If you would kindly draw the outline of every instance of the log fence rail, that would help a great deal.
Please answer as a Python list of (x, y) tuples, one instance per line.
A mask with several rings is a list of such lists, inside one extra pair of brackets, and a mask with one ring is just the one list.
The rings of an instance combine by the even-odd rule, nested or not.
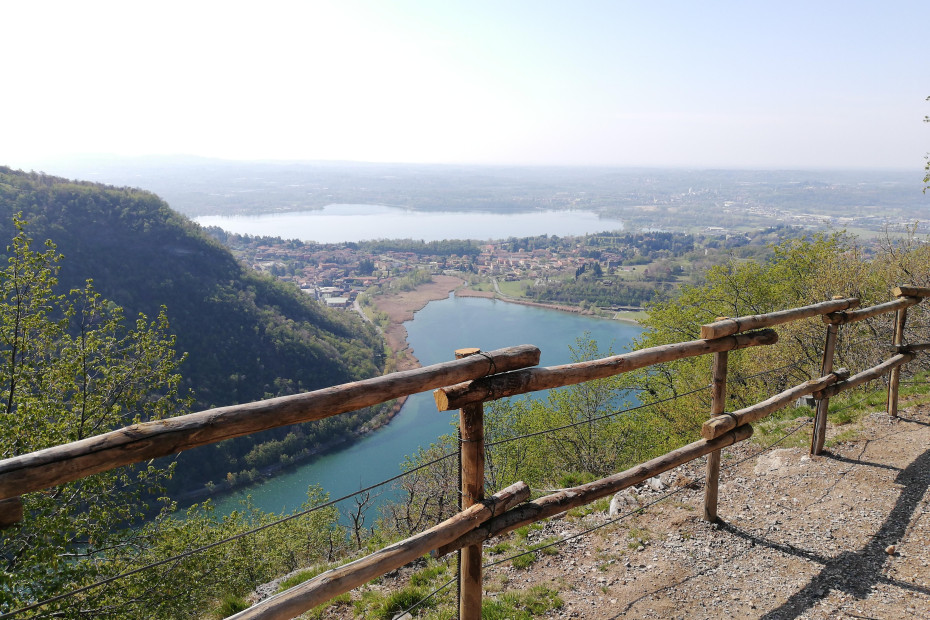
[[(921, 351), (930, 350), (930, 343), (905, 343), (907, 310), (930, 296), (929, 288), (902, 286), (892, 290), (895, 300), (861, 309), (857, 298), (838, 298), (798, 308), (745, 317), (724, 317), (701, 327), (701, 339), (644, 349), (600, 359), (544, 368), (538, 367), (540, 349), (527, 344), (484, 353), (476, 349), (459, 349), (453, 361), (295, 395), (205, 411), (131, 426), (87, 439), (0, 461), (0, 528), (24, 519), (21, 495), (76, 480), (92, 474), (275, 427), (320, 419), (433, 389), (438, 411), (460, 410), (462, 510), (444, 522), (355, 561), (324, 573), (232, 616), (236, 619), (289, 619), (430, 552), (439, 557), (461, 549), (459, 615), (464, 620), (481, 618), (482, 544), (489, 539), (615, 493), (703, 456), (708, 456), (703, 518), (716, 521), (720, 449), (751, 437), (753, 424), (811, 394), (817, 401), (811, 440), (811, 454), (822, 453), (829, 398), (888, 374), (887, 412), (896, 417), (901, 369)], [(520, 481), (485, 498), (483, 404), (496, 399), (600, 379), (667, 362), (712, 354), (711, 417), (704, 423), (699, 440), (611, 476), (529, 501), (529, 489)], [(776, 344), (779, 336), (771, 327), (819, 316), (827, 328), (820, 376), (738, 411), (725, 412), (728, 351)], [(846, 324), (894, 313), (892, 357), (852, 376), (847, 369), (832, 370), (839, 329)]]

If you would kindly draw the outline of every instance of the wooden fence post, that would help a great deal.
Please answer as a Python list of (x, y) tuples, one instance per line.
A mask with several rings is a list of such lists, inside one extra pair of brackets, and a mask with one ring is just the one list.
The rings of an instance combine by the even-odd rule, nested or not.
[[(826, 425), (829, 402), (829, 396), (818, 399), (811, 441), (810, 454), (819, 455), (823, 450), (825, 439)], [(822, 377), (832, 372), (835, 348), (838, 332), (838, 324), (828, 324), (820, 376)]]
[[(901, 367), (898, 366), (891, 370), (889, 378), (887, 401), (887, 413), (893, 417), (897, 417), (898, 403), (898, 395)], [(898, 347), (904, 343), (904, 332), (907, 315), (907, 308), (901, 308), (896, 311), (894, 329), (893, 344)]]
[[(706, 474), (703, 519), (709, 522), (717, 521), (718, 490), (721, 452), (717, 450), (708, 454)], [(712, 376), (712, 393), (711, 418), (725, 412), (728, 351), (714, 353)]]
[[(485, 453), (483, 423), (483, 404), (480, 402), (467, 405), (460, 410), (461, 494), (461, 503), (463, 510), (484, 500), (484, 479)], [(459, 620), (480, 620), (482, 603), (482, 543), (462, 548), (459, 558)], [(456, 349), (456, 359), (480, 353), (478, 348)]]

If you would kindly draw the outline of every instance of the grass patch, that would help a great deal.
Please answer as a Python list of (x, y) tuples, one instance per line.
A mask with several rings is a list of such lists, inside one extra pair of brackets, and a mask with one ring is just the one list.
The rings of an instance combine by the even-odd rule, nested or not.
[(555, 591), (543, 586), (535, 586), (528, 591), (506, 593), (494, 599), (485, 599), (482, 604), (482, 620), (527, 620), (544, 614), (552, 610), (562, 608), (564, 603)]
[(558, 479), (558, 487), (563, 488), (574, 487), (591, 482), (597, 479), (597, 476), (588, 472), (569, 472), (561, 475)]
[(560, 553), (558, 546), (554, 544), (562, 540), (558, 537), (550, 537), (545, 540), (535, 544), (527, 549), (527, 553), (515, 557), (512, 561), (512, 565), (518, 569), (524, 569), (529, 567), (539, 559), (539, 554), (554, 556)]
[(233, 595), (225, 595), (220, 601), (220, 603), (215, 613), (215, 617), (221, 619), (226, 618), (246, 609), (251, 606), (241, 597)]
[(352, 598), (350, 593), (344, 593), (335, 597), (329, 601), (314, 608), (299, 617), (308, 620), (321, 620), (329, 609), (333, 607), (337, 607), (342, 605), (347, 606), (352, 605)]
[(536, 281), (533, 279), (527, 279), (512, 281), (507, 281), (498, 277), (498, 285), (502, 294), (512, 297), (525, 297), (526, 286), (531, 286)]
[(484, 281), (482, 282), (478, 282), (471, 284), (466, 288), (476, 291), (485, 292), (494, 292), (493, 284), (489, 282)]
[(528, 525), (519, 527), (514, 531), (519, 539), (524, 540), (528, 537), (531, 532), (536, 531), (543, 529), (543, 525), (539, 522), (535, 522)]
[(457, 620), (458, 615), (457, 612), (457, 606), (445, 606), (432, 611), (423, 616), (424, 620)]
[(530, 548), (546, 555), (552, 556), (557, 555), (561, 552), (556, 544), (562, 540), (558, 537), (550, 537)]
[(385, 599), (384, 595), (371, 590), (362, 590), (358, 599), (353, 600), (353, 605), (356, 616), (367, 617), (373, 615), (376, 611), (382, 607)]
[(513, 567), (522, 570), (527, 568), (536, 562), (538, 558), (537, 553), (533, 552), (517, 556), (512, 560)]
[(413, 586), (424, 586), (429, 584), (435, 580), (438, 577), (445, 574), (448, 569), (448, 565), (443, 562), (437, 562), (413, 574), (410, 579), (410, 584)]
[[(753, 442), (759, 444), (768, 444), (774, 439), (780, 439), (784, 434), (797, 426), (800, 418), (813, 418), (815, 411), (809, 407), (791, 407), (775, 414), (753, 425), (755, 432), (753, 436)], [(801, 447), (809, 444), (809, 432), (799, 432), (780, 443), (779, 447), (787, 448), (792, 447)]]
[(303, 570), (302, 570), (289, 577), (280, 583), (278, 590), (278, 592), (284, 591), (311, 579), (331, 568), (336, 565), (323, 565)]
[(500, 542), (488, 548), (487, 550), (490, 554), (495, 555), (501, 554), (506, 552), (512, 549), (513, 545), (507, 542)]
[(568, 516), (574, 518), (581, 518), (589, 514), (596, 512), (606, 512), (609, 510), (610, 502), (610, 498), (601, 498), (594, 502), (570, 509), (567, 513)]
[[(377, 612), (377, 617), (387, 620), (391, 620), (395, 615), (406, 610), (419, 602), (431, 593), (426, 589), (413, 586), (409, 586), (392, 593), (386, 597)], [(427, 608), (435, 606), (436, 602), (434, 598), (433, 597), (421, 604), (419, 608)]]
[(630, 541), (627, 546), (631, 549), (636, 549), (640, 546), (644, 546), (653, 539), (653, 534), (648, 529), (639, 527), (631, 524), (627, 534)]
[(649, 317), (648, 312), (642, 311), (620, 311), (613, 314), (612, 318), (619, 320), (624, 320), (633, 321), (639, 323)]
[(930, 395), (930, 373), (924, 372), (920, 372), (913, 376), (902, 380), (899, 385), (899, 408), (906, 406), (911, 406), (930, 402), (930, 398), (920, 398)]

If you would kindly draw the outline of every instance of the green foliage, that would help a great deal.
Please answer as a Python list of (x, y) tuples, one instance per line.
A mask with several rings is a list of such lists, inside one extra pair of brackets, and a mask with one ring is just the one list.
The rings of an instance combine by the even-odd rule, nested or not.
[[(338, 512), (332, 506), (272, 526), (280, 516), (261, 512), (245, 502), (242, 509), (224, 517), (216, 515), (209, 504), (190, 508), (185, 519), (164, 519), (145, 528), (148, 546), (129, 568), (187, 552), (265, 526), (269, 527), (212, 548), (185, 556), (178, 560), (120, 580), (118, 596), (132, 603), (111, 616), (117, 618), (200, 618), (211, 609), (211, 603), (222, 595), (243, 597), (258, 585), (301, 567), (329, 562), (345, 551), (345, 529), (338, 525)], [(301, 511), (324, 502), (327, 497), (317, 488), (311, 488)], [(155, 593), (150, 586), (154, 583), (160, 584)]]
[(628, 282), (617, 279), (608, 281), (593, 278), (581, 279), (552, 280), (544, 284), (539, 284), (528, 287), (525, 296), (535, 301), (550, 303), (576, 304), (586, 302), (601, 306), (642, 306), (649, 302), (670, 296), (674, 289), (673, 285), (668, 282)]
[[(345, 530), (339, 526), (336, 507), (328, 507), (202, 552), (190, 553), (194, 549), (269, 523), (277, 517), (260, 513), (246, 503), (243, 510), (218, 519), (209, 507), (190, 509), (185, 520), (170, 519), (171, 504), (159, 496), (174, 468), (147, 464), (101, 473), (53, 489), (24, 496), (25, 522), (0, 534), (0, 551), (5, 559), (0, 579), (0, 613), (126, 573), (130, 576), (45, 605), (42, 612), (65, 618), (200, 618), (219, 603), (230, 612), (239, 598), (259, 583), (307, 564), (331, 560), (345, 545)], [(66, 295), (55, 293), (60, 257), (52, 243), (37, 252), (17, 219), (17, 232), (7, 249), (6, 268), (0, 272), (0, 452), (7, 457), (93, 436), (127, 425), (183, 412), (190, 402), (182, 394), (178, 359), (163, 311), (154, 321), (141, 316), (127, 326), (122, 309), (101, 297), (90, 284)], [(181, 558), (133, 575), (131, 570), (177, 555)], [(325, 501), (321, 491), (311, 488), (305, 508)], [(144, 515), (158, 515), (143, 523)]]
[[(620, 470), (665, 445), (665, 438), (658, 436), (639, 410), (612, 416), (633, 404), (628, 376), (618, 376), (552, 390), (544, 400), (514, 399), (491, 402), (485, 411), (485, 432), (489, 442), (486, 469), (489, 487), (497, 489), (522, 479), (532, 486), (575, 486)], [(572, 359), (578, 362), (610, 355), (612, 351), (602, 352), (594, 342), (583, 336), (571, 347)]]
[[(60, 256), (50, 242), (42, 252), (34, 251), (21, 219), (14, 220), (17, 232), (7, 249), (7, 266), (0, 273), (0, 454), (8, 457), (74, 441), (137, 422), (161, 418), (183, 410), (188, 403), (179, 393), (178, 360), (163, 311), (153, 322), (140, 315), (133, 326), (126, 327), (122, 309), (100, 297), (90, 284), (67, 295), (55, 294)], [(148, 536), (144, 529), (134, 528), (144, 513), (169, 506), (157, 497), (172, 468), (160, 469), (149, 464), (102, 473), (24, 498), (25, 522), (1, 533), (0, 549), (6, 561), (0, 579), (0, 610), (6, 611), (106, 576), (135, 559)], [(65, 616), (76, 609), (71, 600), (49, 605)]]
[(386, 535), (399, 538), (411, 535), (450, 517), (458, 511), (458, 463), (456, 457), (440, 458), (456, 451), (458, 443), (450, 434), (439, 438), (438, 442), (406, 458), (402, 466), (403, 470), (412, 472), (394, 484), (398, 499), (388, 503), (382, 509), (383, 516), (381, 527)]
[(432, 281), (432, 277), (429, 271), (425, 270), (417, 270), (401, 278), (394, 280), (392, 284), (393, 288), (400, 291), (411, 291), (421, 285)]
[[(881, 253), (871, 258), (865, 255), (852, 238), (842, 234), (787, 241), (773, 248), (772, 260), (762, 263), (736, 261), (709, 270), (704, 285), (684, 288), (678, 298), (652, 305), (639, 346), (652, 346), (699, 338), (700, 325), (722, 318), (765, 313), (822, 302), (834, 296), (858, 298), (862, 307), (890, 301), (890, 288), (903, 284), (926, 286), (930, 277), (930, 248), (912, 236), (898, 241), (887, 240)], [(729, 353), (727, 410), (742, 408), (819, 375), (825, 327), (819, 317), (777, 327), (779, 344)], [(892, 315), (885, 315), (842, 327), (833, 367), (846, 367), (853, 373), (869, 368), (885, 358), (884, 344), (891, 341)], [(652, 399), (659, 400), (692, 391), (698, 386), (710, 384), (710, 362), (705, 358), (695, 358), (662, 365), (637, 373), (636, 382)], [(710, 408), (708, 389), (649, 409), (651, 422), (678, 445), (694, 439)], [(908, 339), (915, 342), (927, 340), (926, 311), (917, 305), (908, 313)], [(909, 365), (911, 371), (919, 369), (924, 359)]]

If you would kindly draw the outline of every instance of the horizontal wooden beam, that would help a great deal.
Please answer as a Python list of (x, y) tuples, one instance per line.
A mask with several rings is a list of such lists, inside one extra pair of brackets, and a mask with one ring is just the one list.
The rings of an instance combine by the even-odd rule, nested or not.
[(433, 393), (439, 411), (459, 409), (468, 404), (488, 401), (530, 392), (566, 386), (608, 377), (656, 364), (712, 353), (777, 343), (777, 333), (772, 330), (762, 330), (755, 333), (745, 334), (712, 340), (698, 340), (647, 348), (625, 354), (589, 361), (551, 367), (527, 369), (497, 375), (438, 389)]
[(904, 297), (902, 296), (925, 298), (930, 296), (930, 288), (911, 286), (900, 286), (892, 289), (892, 294), (897, 297)]
[(764, 314), (725, 319), (701, 326), (700, 338), (718, 338), (750, 330), (769, 327), (793, 321), (848, 309), (859, 305), (859, 298), (847, 298), (822, 302), (807, 306)]
[(915, 305), (921, 302), (921, 299), (917, 297), (900, 297), (899, 299), (852, 311), (831, 312), (822, 317), (823, 322), (827, 324), (845, 324), (860, 321), (877, 316), (882, 314), (889, 313)]
[(21, 497), (8, 498), (0, 501), (0, 529), (5, 529), (22, 521), (24, 516), (24, 509)]
[(231, 620), (289, 620), (337, 596), (400, 567), (426, 554), (474, 529), (495, 515), (503, 513), (528, 499), (531, 492), (525, 483), (518, 482), (431, 528), (350, 563), (325, 572), (305, 582), (260, 602), (248, 609), (231, 616)]
[(888, 373), (893, 369), (910, 361), (916, 357), (916, 353), (900, 353), (890, 358), (884, 362), (870, 369), (866, 370), (854, 375), (843, 381), (837, 382), (821, 391), (813, 394), (816, 399), (829, 398), (841, 392), (852, 389), (858, 386), (878, 378)]
[(93, 437), (0, 461), (0, 499), (8, 498), (82, 478), (92, 474), (269, 429), (304, 422), (318, 420), (454, 383), (538, 364), (541, 351), (535, 346), (523, 345), (475, 355), (456, 360), (299, 394), (239, 405), (223, 407), (176, 417), (138, 424)]
[(840, 369), (826, 376), (811, 380), (782, 392), (766, 400), (749, 407), (731, 412), (727, 412), (706, 421), (702, 426), (701, 435), (706, 439), (712, 439), (720, 436), (739, 426), (755, 422), (764, 418), (771, 414), (792, 404), (799, 398), (819, 391), (837, 382), (849, 377), (849, 371), (845, 369)]
[(909, 343), (911, 344), (893, 345), (889, 345), (889, 349), (894, 352), (897, 353), (920, 352), (930, 350), (930, 343)]
[(753, 430), (750, 425), (745, 425), (713, 440), (702, 439), (624, 471), (590, 483), (562, 490), (519, 506), (493, 518), (476, 529), (437, 549), (434, 555), (439, 557), (466, 546), (478, 544), (492, 537), (505, 534), (519, 527), (550, 517), (570, 509), (590, 503), (597, 499), (611, 495), (685, 463), (748, 438), (752, 435)]

